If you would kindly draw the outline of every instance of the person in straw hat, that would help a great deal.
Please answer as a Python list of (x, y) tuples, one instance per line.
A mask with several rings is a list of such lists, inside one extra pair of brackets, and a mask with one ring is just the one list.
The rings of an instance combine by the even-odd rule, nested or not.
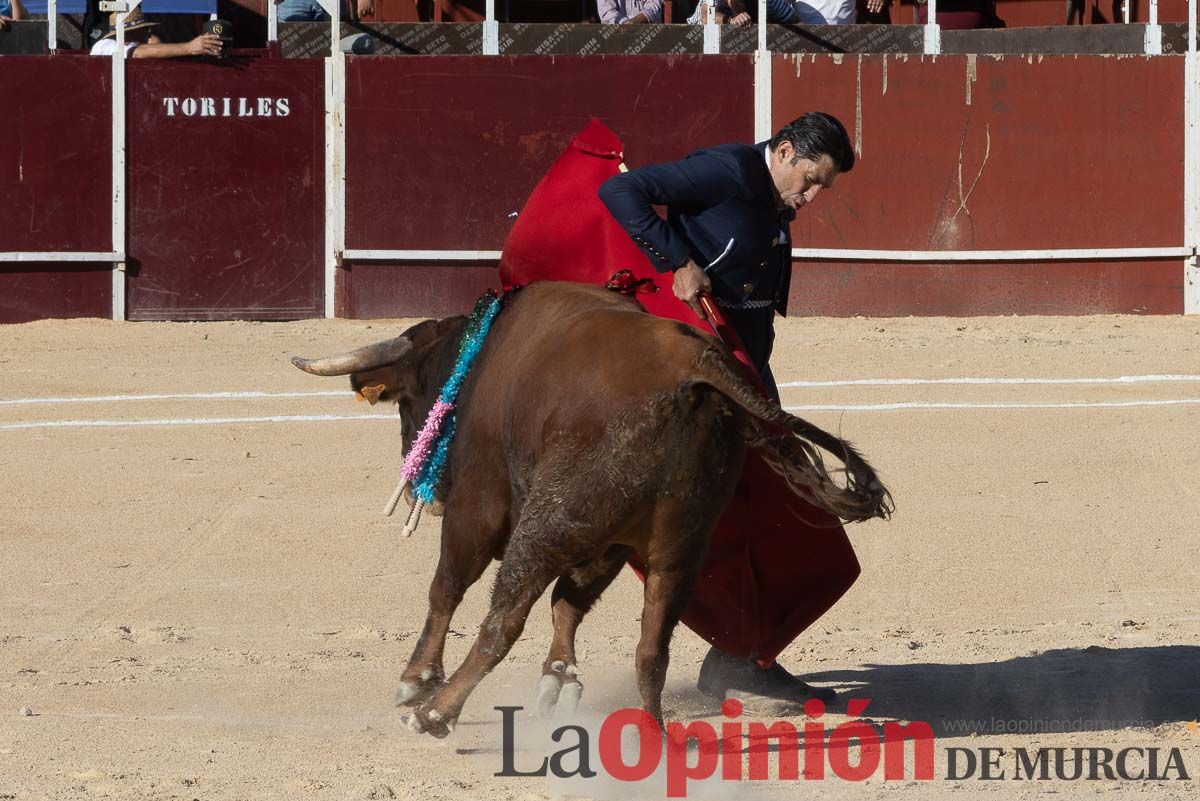
[[(136, 58), (166, 58), (201, 55), (220, 56), (222, 48), (222, 40), (215, 33), (204, 33), (185, 43), (163, 43), (152, 33), (157, 23), (146, 20), (140, 8), (135, 8), (125, 16), (125, 36), (126, 56)], [(112, 13), (110, 17), (110, 32), (93, 46), (90, 53), (94, 55), (114, 56), (117, 52), (116, 31), (119, 13)]]

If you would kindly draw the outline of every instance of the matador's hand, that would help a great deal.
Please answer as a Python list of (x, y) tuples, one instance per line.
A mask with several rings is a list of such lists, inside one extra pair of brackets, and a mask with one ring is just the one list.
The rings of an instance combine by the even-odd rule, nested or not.
[(699, 301), (700, 292), (710, 292), (712, 287), (710, 277), (690, 258), (687, 263), (674, 272), (673, 291), (676, 297), (689, 305), (701, 320), (706, 319), (703, 309)]

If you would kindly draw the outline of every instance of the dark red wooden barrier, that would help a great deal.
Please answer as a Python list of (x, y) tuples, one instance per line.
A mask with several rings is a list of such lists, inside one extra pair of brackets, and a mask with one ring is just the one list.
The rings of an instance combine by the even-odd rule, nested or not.
[[(862, 150), (858, 167), (798, 218), (792, 229), (798, 246), (908, 250), (964, 250), (1147, 247), (1179, 246), (1183, 239), (1183, 62), (1176, 58), (977, 57), (893, 58), (848, 56), (842, 59), (776, 57), (773, 64), (775, 122), (781, 123), (808, 109), (824, 109), (843, 119)], [(1019, 312), (1027, 307), (1048, 313), (1123, 312), (1179, 313), (1182, 309), (1182, 263), (1174, 260), (1152, 264), (1091, 262), (993, 265), (871, 265), (802, 263), (792, 285), (794, 309), (810, 314), (939, 314)], [(1025, 307), (1009, 288), (997, 288), (1009, 281), (1031, 299)]]
[[(773, 118), (777, 127), (804, 110), (825, 109), (844, 119), (861, 150), (860, 165), (800, 216), (792, 230), (800, 247), (902, 250), (981, 250), (1180, 246), (1183, 239), (1183, 62), (1173, 57), (776, 57), (773, 62)], [(348, 249), (499, 251), (516, 210), (571, 136), (594, 114), (624, 137), (631, 166), (680, 157), (698, 146), (753, 138), (753, 64), (750, 56), (434, 57), (351, 57), (347, 62), (347, 241)], [(323, 314), (324, 214), (323, 62), (237, 58), (222, 63), (131, 61), (128, 66), (128, 315), (130, 319), (273, 319)], [(0, 251), (111, 250), (109, 62), (102, 58), (5, 57), (9, 92), (0, 121)], [(1176, 313), (1182, 311), (1182, 263), (1172, 258), (1131, 261), (962, 264), (798, 262), (792, 309), (799, 314)], [(491, 263), (418, 260), (403, 264), (348, 262), (338, 293), (340, 314), (362, 317), (461, 312), (493, 280)], [(111, 313), (109, 264), (0, 265), (0, 321)]]
[(218, 62), (135, 60), (128, 64), (128, 318), (133, 320), (288, 319), (319, 316), (323, 313), (324, 193), (323, 64), (318, 60), (234, 58)]
[[(111, 252), (111, 96), (109, 63), (98, 59), (4, 56), (2, 60), (5, 89), (0, 105), (0, 227), (0, 251)], [(111, 264), (77, 262), (22, 264), (0, 262), (0, 322), (18, 322), (47, 317), (111, 316)]]
[(489, 288), (498, 289), (498, 262), (390, 263), (350, 263), (345, 275), (340, 305), (346, 316), (362, 319), (397, 317), (442, 317), (469, 312), (474, 300)]
[[(358, 57), (348, 61), (347, 104), (347, 249), (500, 250), (511, 224), (510, 214), (519, 210), (535, 183), (592, 115), (600, 118), (623, 138), (630, 165), (683, 157), (688, 151), (716, 142), (753, 138), (753, 64), (750, 56), (593, 57), (415, 57)], [(349, 269), (343, 299), (348, 316), (429, 314), (466, 309), (482, 284), (478, 268), (443, 263), (393, 266), (359, 263)]]
[(110, 318), (112, 314), (111, 275), (112, 265), (107, 263), (61, 262), (39, 262), (16, 265), (0, 263), (0, 323), (17, 323), (49, 318), (93, 317)]
[(958, 263), (873, 263), (795, 261), (789, 313), (799, 316), (972, 316), (976, 315), (1177, 314), (1183, 313), (1183, 268), (1181, 258), (1109, 262), (1079, 261)]

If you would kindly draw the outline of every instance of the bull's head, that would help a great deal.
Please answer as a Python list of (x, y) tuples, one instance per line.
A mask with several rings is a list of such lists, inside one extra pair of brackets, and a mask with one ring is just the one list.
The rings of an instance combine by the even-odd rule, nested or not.
[(430, 320), (417, 324), (395, 338), (371, 344), (343, 354), (317, 359), (292, 358), (292, 364), (313, 375), (332, 376), (348, 375), (357, 398), (374, 405), (380, 402), (396, 402), (402, 422), (403, 449), (407, 453), (453, 366), (466, 321), (465, 315), (438, 320)]

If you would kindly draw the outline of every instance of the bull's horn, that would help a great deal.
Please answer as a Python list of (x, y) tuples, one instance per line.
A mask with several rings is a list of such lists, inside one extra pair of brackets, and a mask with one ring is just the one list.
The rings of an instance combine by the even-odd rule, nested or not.
[(412, 349), (412, 341), (406, 336), (402, 335), (393, 339), (371, 344), (347, 353), (319, 359), (309, 360), (297, 356), (292, 358), (292, 363), (300, 369), (311, 374), (323, 376), (337, 376), (374, 369), (398, 361)]

